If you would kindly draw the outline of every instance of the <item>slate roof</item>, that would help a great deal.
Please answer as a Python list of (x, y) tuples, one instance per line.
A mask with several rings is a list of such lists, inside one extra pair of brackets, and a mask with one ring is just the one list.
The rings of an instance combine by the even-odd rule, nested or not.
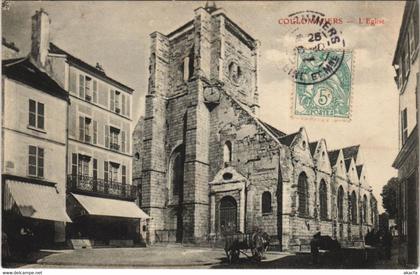
[(2, 63), (2, 74), (9, 78), (27, 85), (41, 91), (64, 100), (68, 100), (68, 93), (55, 81), (46, 73), (42, 71), (34, 64), (31, 61), (27, 56), (23, 58), (12, 59), (4, 60)]
[(345, 159), (346, 172), (347, 171), (349, 171), (349, 169), (351, 162), (351, 158), (347, 159)]
[(316, 141), (314, 142), (310, 142), (309, 145), (310, 151), (312, 156), (314, 156), (315, 151), (317, 146), (319, 142), (320, 141)]
[(361, 174), (363, 167), (363, 165), (357, 165), (356, 168), (359, 179), (360, 179)]
[(333, 151), (328, 151), (328, 154), (331, 165), (334, 166), (336, 164), (339, 154), (340, 151), (339, 150), (335, 150)]
[(281, 139), (280, 138), (285, 136), (287, 135), (283, 132), (274, 127), (267, 123), (262, 121), (263, 120), (258, 119), (258, 121), (266, 127), (277, 139)]
[(343, 153), (344, 159), (352, 158), (353, 157), (356, 161), (360, 146), (361, 145), (353, 145), (355, 146), (351, 146), (343, 148)]
[(280, 142), (285, 145), (290, 146), (294, 139), (299, 133), (300, 132), (296, 132), (291, 134), (281, 137), (283, 138), (280, 138), (279, 140)]
[(70, 54), (52, 43), (50, 43), (50, 48), (49, 52), (51, 53), (58, 54), (66, 55), (68, 59), (68, 61), (77, 65), (95, 74), (100, 77), (101, 77), (122, 88), (126, 90), (131, 93), (135, 90), (125, 85), (106, 75), (104, 71), (97, 68)]

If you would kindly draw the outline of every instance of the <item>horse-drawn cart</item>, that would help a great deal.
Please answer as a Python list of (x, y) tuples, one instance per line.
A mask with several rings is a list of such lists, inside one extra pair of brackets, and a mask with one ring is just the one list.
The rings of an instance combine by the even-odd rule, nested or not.
[[(236, 261), (240, 258), (240, 253), (244, 254), (247, 258), (252, 259), (259, 262), (263, 258), (264, 254), (268, 248), (269, 244), (269, 238), (267, 233), (262, 233), (258, 232), (252, 233), (239, 233), (241, 232), (225, 235), (225, 250), (227, 257), (228, 262), (231, 263)], [(249, 249), (251, 252), (251, 257), (246, 253)]]

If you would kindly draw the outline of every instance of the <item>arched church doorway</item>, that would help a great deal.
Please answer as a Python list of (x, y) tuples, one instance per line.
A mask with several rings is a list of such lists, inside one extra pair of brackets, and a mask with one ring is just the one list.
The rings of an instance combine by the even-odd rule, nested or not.
[(219, 214), (220, 220), (220, 231), (224, 236), (224, 234), (233, 233), (237, 231), (237, 205), (236, 201), (233, 197), (229, 196), (226, 196), (221, 199), (220, 204)]

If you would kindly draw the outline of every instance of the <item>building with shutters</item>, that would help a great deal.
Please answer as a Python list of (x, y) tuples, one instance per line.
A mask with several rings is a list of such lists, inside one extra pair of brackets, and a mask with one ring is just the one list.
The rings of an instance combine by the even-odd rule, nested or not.
[(333, 237), (345, 245), (363, 244), (363, 236), (377, 225), (377, 204), (368, 181), (366, 165), (363, 160), (360, 145), (330, 151), (325, 140), (310, 141), (305, 129), (301, 128), (294, 133), (285, 133), (262, 121), (258, 116), (259, 105), (258, 74), (259, 43), (228, 17), (222, 9), (208, 5), (195, 10), (194, 19), (167, 35), (155, 31), (150, 35), (151, 43), (149, 88), (146, 96), (145, 115), (139, 122), (134, 133), (135, 177), (141, 186), (141, 206), (152, 218), (149, 229), (151, 240), (157, 242), (189, 242), (202, 243), (217, 242), (225, 234), (238, 231), (251, 232), (257, 227), (267, 232), (282, 249), (297, 250), (309, 249), (309, 241), (316, 232)]
[[(20, 253), (26, 247), (47, 247), (55, 244), (65, 242), (65, 225), (71, 221), (66, 212), (65, 204), (66, 194), (66, 160), (67, 138), (66, 134), (67, 122), (67, 110), (69, 101), (67, 92), (43, 70), (42, 65), (29, 57), (2, 60), (2, 119), (1, 124), (2, 138), (1, 151), (2, 195), (2, 232), (6, 234), (12, 253)], [(22, 243), (22, 235), (32, 231), (34, 237), (30, 242)]]
[(418, 96), (419, 92), (419, 60), (418, 56), (419, 50), (419, 5), (418, 1), (407, 1), (404, 12), (397, 44), (394, 56), (393, 65), (396, 71), (395, 79), (399, 94), (399, 152), (394, 161), (393, 167), (398, 169), (399, 187), (397, 197), (397, 225), (399, 238), (400, 252), (400, 262), (403, 264), (408, 264), (412, 266), (418, 266), (418, 248), (419, 198), (419, 175), (418, 168), (419, 160), (418, 129), (417, 124), (419, 116), (418, 109), (419, 100)]
[[(57, 150), (48, 154), (60, 159), (56, 164), (64, 164), (57, 169), (48, 167), (49, 173), (60, 175), (60, 194), (67, 199), (62, 209), (66, 209), (73, 222), (66, 227), (67, 239), (80, 238), (92, 240), (94, 245), (132, 245), (136, 242), (143, 242), (141, 235), (142, 221), (145, 222), (148, 217), (137, 205), (138, 187), (132, 184), (132, 143), (131, 138), (132, 126), (132, 98), (134, 90), (107, 75), (100, 65), (93, 66), (67, 52), (49, 40), (50, 21), (49, 16), (42, 8), (32, 18), (32, 43), (30, 57), (33, 62), (41, 67), (44, 74), (49, 76), (63, 92), (68, 100), (64, 102), (65, 110), (58, 104), (49, 106), (49, 119), (55, 119), (57, 124), (62, 123), (54, 129), (52, 123), (48, 125), (51, 129), (48, 133), (60, 136), (63, 151)], [(35, 101), (35, 112), (39, 112), (39, 104)], [(37, 151), (36, 156), (42, 155), (42, 151)], [(15, 111), (7, 110), (14, 116)], [(28, 126), (28, 131), (34, 130)], [(22, 121), (22, 125), (28, 125)]]

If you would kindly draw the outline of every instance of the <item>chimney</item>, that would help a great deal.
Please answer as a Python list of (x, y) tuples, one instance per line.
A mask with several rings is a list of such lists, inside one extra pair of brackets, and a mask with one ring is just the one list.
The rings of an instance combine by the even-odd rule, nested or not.
[(31, 55), (34, 60), (41, 66), (45, 66), (47, 58), (49, 47), (49, 40), (50, 20), (48, 14), (42, 8), (38, 11), (36, 11), (35, 15), (32, 16), (32, 36)]

